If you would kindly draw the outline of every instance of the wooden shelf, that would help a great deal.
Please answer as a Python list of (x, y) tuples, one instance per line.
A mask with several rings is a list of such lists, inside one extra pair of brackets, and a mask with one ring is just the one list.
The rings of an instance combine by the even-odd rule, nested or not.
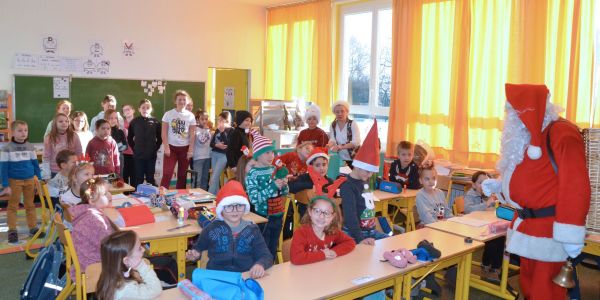
[(0, 112), (3, 116), (7, 118), (7, 128), (5, 129), (0, 129), (1, 136), (0, 137), (0, 142), (6, 142), (10, 141), (10, 129), (11, 123), (13, 120), (12, 98), (12, 96), (9, 92), (7, 95), (7, 107), (4, 107), (0, 108)]

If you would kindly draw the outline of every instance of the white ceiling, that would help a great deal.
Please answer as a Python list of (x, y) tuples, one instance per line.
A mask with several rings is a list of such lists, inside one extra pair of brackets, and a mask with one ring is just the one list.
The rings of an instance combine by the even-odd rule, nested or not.
[(260, 6), (269, 7), (277, 6), (287, 4), (298, 2), (300, 2), (303, 0), (236, 0), (234, 1), (241, 2)]

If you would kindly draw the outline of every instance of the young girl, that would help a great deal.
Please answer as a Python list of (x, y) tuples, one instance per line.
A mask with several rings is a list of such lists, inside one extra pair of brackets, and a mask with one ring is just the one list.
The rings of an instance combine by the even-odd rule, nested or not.
[(151, 116), (152, 110), (152, 104), (147, 98), (140, 101), (139, 109), (140, 115), (131, 121), (128, 131), (128, 143), (133, 150), (133, 154), (135, 169), (135, 177), (134, 186), (144, 183), (144, 179), (149, 184), (156, 186), (154, 177), (157, 152), (162, 142), (161, 135), (161, 123), (156, 119)]
[(81, 202), (80, 189), (81, 185), (86, 181), (93, 178), (94, 172), (94, 168), (92, 164), (85, 162), (77, 165), (72, 168), (69, 174), (68, 179), (68, 183), (69, 187), (64, 193), (60, 195), (60, 203), (66, 206), (73, 206), (78, 204)]
[(64, 149), (68, 149), (74, 152), (78, 156), (82, 154), (81, 144), (79, 138), (70, 127), (70, 120), (67, 115), (60, 113), (53, 118), (52, 127), (49, 134), (44, 139), (44, 146), (43, 161), (45, 166), (49, 165), (50, 175), (52, 177), (61, 170), (56, 163), (56, 154)]
[[(86, 181), (80, 187), (81, 203), (67, 209), (72, 217), (72, 237), (75, 250), (78, 257), (81, 270), (85, 270), (88, 265), (102, 261), (100, 260), (100, 247), (102, 239), (112, 233), (119, 230), (117, 226), (103, 213), (103, 208), (108, 207), (112, 198), (109, 190), (109, 186), (108, 182), (102, 179), (95, 179), (93, 178)], [(75, 273), (71, 270), (72, 275)]]
[[(72, 108), (72, 104), (70, 101), (66, 100), (61, 100), (57, 103), (55, 112), (56, 114), (61, 113), (66, 115), (69, 116)], [(52, 119), (48, 124), (44, 134), (44, 136), (48, 135), (50, 133), (52, 126)]]
[(106, 120), (108, 121), (111, 128), (111, 136), (117, 144), (117, 148), (119, 153), (119, 157), (120, 167), (117, 172), (122, 176), (123, 169), (123, 153), (128, 147), (127, 139), (125, 134), (123, 130), (119, 127), (118, 112), (113, 109), (108, 109), (105, 113)]
[(75, 111), (71, 116), (71, 127), (78, 136), (80, 140), (82, 151), (85, 151), (89, 142), (93, 137), (92, 133), (89, 129), (88, 119), (86, 114), (82, 111)]
[(186, 189), (186, 173), (189, 165), (189, 161), (193, 156), (194, 150), (196, 121), (193, 114), (185, 109), (190, 97), (186, 91), (179, 90), (175, 92), (174, 102), (176, 106), (175, 108), (166, 112), (162, 119), (162, 129), (161, 133), (164, 152), (163, 169), (163, 176), (161, 180), (161, 186), (169, 189), (170, 181), (173, 176), (175, 165), (177, 162), (177, 178), (176, 189)]
[(249, 134), (253, 119), (249, 111), (240, 110), (236, 111), (235, 118), (235, 126), (233, 130), (230, 135), (229, 144), (226, 151), (227, 161), (227, 167), (231, 168), (234, 173), (236, 170), (239, 159), (244, 155), (242, 148), (244, 145), (247, 149), (251, 149), (251, 146), (249, 138)]
[(89, 156), (94, 165), (96, 175), (99, 175), (115, 173), (120, 171), (120, 165), (118, 147), (114, 139), (110, 136), (111, 128), (107, 120), (101, 119), (96, 122), (96, 129), (95, 133), (96, 135), (90, 142), (86, 150), (86, 155)]
[[(133, 151), (132, 147), (128, 143), (128, 147), (123, 153), (123, 159), (122, 164), (123, 168), (122, 172), (122, 176), (125, 182), (129, 184), (134, 184), (135, 180), (135, 167), (133, 155)], [(124, 118), (124, 126), (123, 130), (125, 134), (125, 137), (127, 137), (130, 123), (132, 122), (134, 118), (135, 110), (133, 106), (129, 104), (122, 105), (122, 110)]]
[(355, 241), (341, 230), (341, 218), (339, 209), (332, 199), (325, 196), (318, 196), (310, 200), (308, 208), (308, 213), (304, 215), (301, 221), (302, 226), (294, 232), (291, 246), (290, 259), (293, 264), (307, 264), (333, 258), (344, 255), (352, 251), (355, 246)]
[(193, 160), (193, 169), (197, 175), (194, 188), (200, 188), (204, 190), (208, 190), (208, 179), (211, 160), (211, 150), (210, 146), (211, 134), (210, 130), (207, 126), (208, 118), (208, 114), (202, 110), (198, 110), (195, 114), (197, 124)]
[(231, 120), (231, 116), (228, 111), (224, 111), (217, 117), (217, 128), (211, 140), (210, 145), (212, 149), (211, 156), (211, 164), (212, 172), (209, 184), (209, 192), (216, 195), (219, 190), (220, 182), (220, 178), (227, 164), (227, 158), (226, 153), (229, 142), (229, 136), (232, 130), (230, 126)]
[(321, 117), (321, 113), (320, 108), (316, 105), (312, 104), (307, 108), (305, 116), (308, 127), (300, 132), (297, 139), (297, 146), (305, 142), (311, 142), (314, 147), (327, 147), (328, 142), (329, 138), (326, 132), (320, 128), (318, 126)]
[(451, 211), (446, 202), (444, 192), (437, 188), (436, 189), (437, 179), (436, 180), (437, 173), (432, 162), (421, 167), (419, 171), (419, 180), (423, 187), (418, 192), (416, 196), (416, 205), (418, 214), (420, 219), (423, 224), (428, 224), (436, 222), (440, 220), (449, 218), (453, 216)]
[(135, 232), (131, 231), (119, 231), (111, 234), (102, 241), (101, 252), (102, 271), (97, 284), (96, 295), (99, 300), (140, 299), (152, 299), (159, 296), (162, 291), (161, 282), (147, 260), (143, 259), (145, 250)]
[[(333, 183), (333, 180), (327, 177), (328, 165), (329, 157), (326, 149), (322, 148), (314, 148), (306, 160), (306, 163), (315, 170), (316, 170), (318, 174), (326, 179), (328, 183), (324, 188), (329, 184)], [(306, 173), (299, 176), (294, 180), (289, 182), (289, 187), (290, 193), (296, 194), (302, 190), (313, 189), (314, 185), (312, 180), (309, 174)], [(302, 217), (306, 211), (306, 205), (301, 203), (297, 203), (298, 212)]]

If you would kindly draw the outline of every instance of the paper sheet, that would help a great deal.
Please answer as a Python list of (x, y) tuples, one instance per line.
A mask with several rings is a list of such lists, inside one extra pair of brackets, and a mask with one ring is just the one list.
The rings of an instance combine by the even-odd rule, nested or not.
[(491, 221), (474, 219), (473, 218), (461, 217), (452, 217), (454, 218), (449, 218), (448, 221), (454, 222), (474, 227), (480, 227), (485, 226), (491, 223)]

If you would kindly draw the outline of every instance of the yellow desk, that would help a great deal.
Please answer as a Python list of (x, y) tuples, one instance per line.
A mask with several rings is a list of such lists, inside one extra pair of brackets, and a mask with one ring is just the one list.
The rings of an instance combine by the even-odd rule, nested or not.
[(111, 194), (115, 195), (117, 194), (121, 194), (125, 192), (134, 192), (136, 189), (130, 185), (126, 183), (125, 183), (123, 187), (116, 187), (112, 185), (111, 184), (109, 190)]
[[(386, 192), (379, 190), (375, 190), (373, 193), (375, 197), (375, 212), (380, 211), (384, 217), (390, 218), (388, 211), (388, 205), (393, 204), (399, 208), (403, 208), (407, 210), (406, 216), (407, 218), (406, 223), (406, 231), (412, 231), (416, 229), (415, 221), (413, 213), (414, 206), (415, 208), (417, 190), (405, 189), (401, 194), (395, 194)], [(390, 224), (394, 224), (391, 221)]]
[[(487, 226), (475, 227), (455, 222), (447, 221), (440, 221), (431, 224), (427, 224), (426, 227), (453, 234), (463, 237), (469, 237), (476, 241), (485, 242), (506, 235), (506, 233), (488, 233)], [(515, 299), (515, 295), (514, 295), (508, 291), (509, 258), (505, 257), (502, 264), (502, 271), (500, 281), (498, 285), (482, 280), (478, 275), (471, 275), (470, 285), (473, 287), (485, 292), (504, 299)], [(488, 210), (486, 211), (479, 211), (473, 212), (465, 216), (471, 218), (493, 222), (500, 220), (495, 214), (495, 210)]]

